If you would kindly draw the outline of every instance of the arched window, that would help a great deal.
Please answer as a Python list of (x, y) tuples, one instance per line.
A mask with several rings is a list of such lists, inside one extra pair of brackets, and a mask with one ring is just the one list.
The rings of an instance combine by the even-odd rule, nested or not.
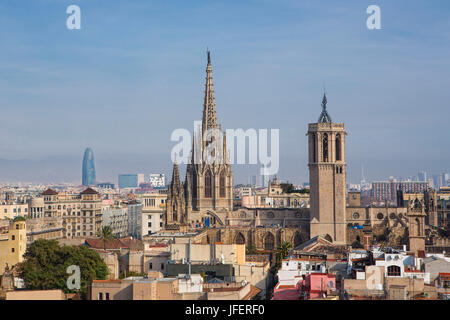
[(209, 171), (208, 170), (205, 176), (205, 198), (211, 198), (212, 196), (212, 179), (211, 175)]
[(417, 236), (421, 236), (421, 223), (419, 219), (418, 218), (414, 219), (416, 220), (417, 230)]
[(245, 238), (243, 234), (239, 232), (235, 237), (235, 239), (234, 243), (237, 244), (245, 244)]
[(264, 249), (268, 251), (272, 251), (274, 249), (274, 245), (275, 241), (274, 237), (272, 233), (269, 232), (265, 235), (264, 240)]
[(328, 162), (328, 135), (326, 132), (323, 137), (322, 144), (323, 162)]
[(219, 196), (222, 198), (224, 198), (226, 194), (225, 183), (225, 178), (226, 180), (225, 173), (222, 171), (220, 175), (219, 188)]
[(294, 236), (294, 239), (293, 244), (294, 242), (294, 247), (296, 247), (300, 245), (304, 242), (302, 237), (300, 233), (300, 232), (297, 231)]
[(316, 157), (316, 136), (313, 132), (311, 136), (312, 142), (312, 162), (317, 162)]
[(336, 161), (338, 161), (342, 160), (341, 157), (341, 140), (340, 135), (339, 133), (336, 137), (335, 144), (336, 142)]
[(173, 205), (172, 210), (172, 214), (173, 220), (174, 222), (178, 221), (177, 208), (176, 202), (174, 202)]
[(419, 199), (417, 197), (414, 201), (414, 209), (421, 209), (422, 207)]
[(401, 274), (401, 270), (399, 266), (398, 266), (392, 265), (394, 266), (390, 266), (386, 269), (388, 269), (388, 276), (400, 276)]

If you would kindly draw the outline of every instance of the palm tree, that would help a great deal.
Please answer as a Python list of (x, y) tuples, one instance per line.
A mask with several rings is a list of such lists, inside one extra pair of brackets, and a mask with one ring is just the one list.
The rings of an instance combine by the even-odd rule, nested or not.
[(290, 242), (284, 241), (283, 241), (277, 249), (276, 252), (276, 262), (275, 266), (277, 270), (281, 267), (281, 261), (288, 256), (290, 251), (292, 247), (292, 245)]
[(105, 251), (106, 249), (106, 240), (110, 240), (115, 239), (115, 237), (110, 226), (104, 226), (99, 230), (97, 235), (102, 239), (103, 239), (104, 249)]
[(280, 244), (280, 245), (277, 250), (277, 252), (280, 256), (282, 260), (283, 259), (286, 258), (289, 254), (290, 250), (292, 249), (292, 245), (290, 242), (284, 241)]

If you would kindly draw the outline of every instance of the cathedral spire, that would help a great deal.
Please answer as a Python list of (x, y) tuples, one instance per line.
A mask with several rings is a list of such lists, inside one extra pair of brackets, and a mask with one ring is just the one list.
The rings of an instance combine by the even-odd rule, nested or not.
[(215, 104), (214, 91), (212, 79), (212, 72), (211, 57), (209, 49), (207, 52), (207, 60), (208, 62), (206, 70), (206, 78), (205, 91), (204, 104), (202, 124), (202, 129), (203, 135), (206, 130), (211, 129), (216, 129), (217, 127), (216, 107)]
[(323, 97), (322, 104), (322, 112), (319, 118), (318, 122), (321, 123), (330, 123), (332, 122), (331, 118), (328, 113), (326, 109), (327, 105), (327, 100), (325, 92)]
[(179, 174), (179, 172), (177, 160), (175, 155), (174, 165), (173, 166), (173, 170), (172, 179), (170, 187), (172, 188), (172, 190), (180, 187), (181, 185)]

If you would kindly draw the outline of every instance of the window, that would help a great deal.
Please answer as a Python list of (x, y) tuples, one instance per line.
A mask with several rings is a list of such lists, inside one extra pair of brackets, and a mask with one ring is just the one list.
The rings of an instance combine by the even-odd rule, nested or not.
[(355, 212), (353, 215), (353, 219), (359, 219), (360, 216), (358, 212)]
[(99, 292), (98, 295), (98, 300), (103, 300), (103, 296), (102, 292)]
[(11, 251), (13, 254), (15, 252), (15, 248), (12, 248)]
[(382, 220), (384, 217), (383, 213), (378, 213), (377, 215), (377, 219), (380, 220)]
[(161, 263), (161, 270), (164, 270), (164, 263)]
[(316, 138), (314, 133), (311, 134), (312, 144), (312, 162), (316, 162)]
[(105, 300), (110, 300), (109, 295), (109, 293), (105, 293)]
[(222, 198), (224, 198), (226, 193), (225, 186), (225, 173), (222, 171), (220, 175), (219, 184), (220, 185), (219, 192), (219, 196)]
[(390, 212), (390, 219), (395, 219), (396, 218), (396, 214), (392, 212), (391, 214)]
[(152, 269), (153, 267), (152, 263), (149, 263), (149, 269)]
[(323, 162), (328, 162), (328, 135), (326, 132), (323, 137), (322, 144), (322, 150), (323, 158)]
[(15, 234), (14, 236), (13, 234), (11, 240), (13, 240), (14, 242), (15, 238)]
[(388, 269), (388, 276), (400, 276), (401, 274), (401, 270), (399, 266), (389, 266)]
[(418, 218), (414, 219), (416, 220), (417, 230), (417, 235), (420, 236), (422, 235), (421, 228), (421, 223), (419, 219)]
[(212, 196), (212, 180), (211, 173), (209, 171), (206, 173), (205, 180), (205, 198), (211, 198)]
[(336, 146), (336, 161), (340, 161), (341, 159), (341, 142), (340, 135), (339, 133), (336, 137), (336, 142), (335, 140)]
[(152, 223), (150, 222), (148, 222), (148, 227), (152, 227)]

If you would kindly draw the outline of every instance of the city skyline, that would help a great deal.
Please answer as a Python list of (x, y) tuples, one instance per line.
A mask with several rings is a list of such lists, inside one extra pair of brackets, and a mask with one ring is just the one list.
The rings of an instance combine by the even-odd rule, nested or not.
[[(440, 1), (441, 5), (432, 8), (422, 3), (401, 1), (394, 3), (382, 2), (383, 27), (375, 33), (365, 27), (365, 3), (350, 1), (343, 5), (328, 1), (300, 4), (290, 1), (267, 1), (257, 6), (252, 2), (199, 2), (192, 8), (175, 1), (171, 3), (130, 1), (119, 9), (113, 5), (105, 19), (100, 5), (86, 1), (78, 1), (84, 17), (81, 30), (71, 31), (65, 27), (65, 9), (69, 3), (48, 2), (40, 6), (30, 1), (24, 1), (21, 8), (5, 3), (1, 5), (1, 17), (4, 40), (0, 101), (5, 110), (0, 122), (0, 174), (3, 180), (69, 182), (79, 182), (80, 160), (79, 153), (88, 145), (95, 149), (99, 181), (111, 181), (121, 172), (171, 172), (170, 153), (170, 133), (177, 128), (192, 130), (192, 122), (201, 118), (198, 109), (202, 102), (204, 52), (208, 46), (214, 55), (217, 110), (225, 128), (280, 128), (280, 177), (295, 183), (308, 181), (305, 131), (309, 123), (316, 120), (324, 87), (328, 96), (330, 114), (334, 120), (345, 123), (352, 137), (348, 142), (348, 182), (359, 182), (361, 164), (366, 168), (366, 180), (383, 180), (390, 176), (410, 176), (421, 170), (436, 174), (449, 171), (450, 151), (438, 146), (445, 145), (448, 92), (445, 85), (450, 73), (447, 57), (449, 52), (447, 25), (448, 3)], [(256, 167), (234, 165), (237, 183), (243, 183), (256, 171)], [(195, 22), (201, 17), (213, 15), (221, 22), (233, 17), (232, 25), (219, 24), (206, 28)], [(228, 39), (234, 46), (225, 45), (220, 39)], [(40, 123), (39, 130), (31, 130), (35, 123)], [(422, 21), (419, 29), (412, 21)], [(125, 18), (132, 15), (133, 23)], [(270, 20), (270, 29), (264, 24)]]

